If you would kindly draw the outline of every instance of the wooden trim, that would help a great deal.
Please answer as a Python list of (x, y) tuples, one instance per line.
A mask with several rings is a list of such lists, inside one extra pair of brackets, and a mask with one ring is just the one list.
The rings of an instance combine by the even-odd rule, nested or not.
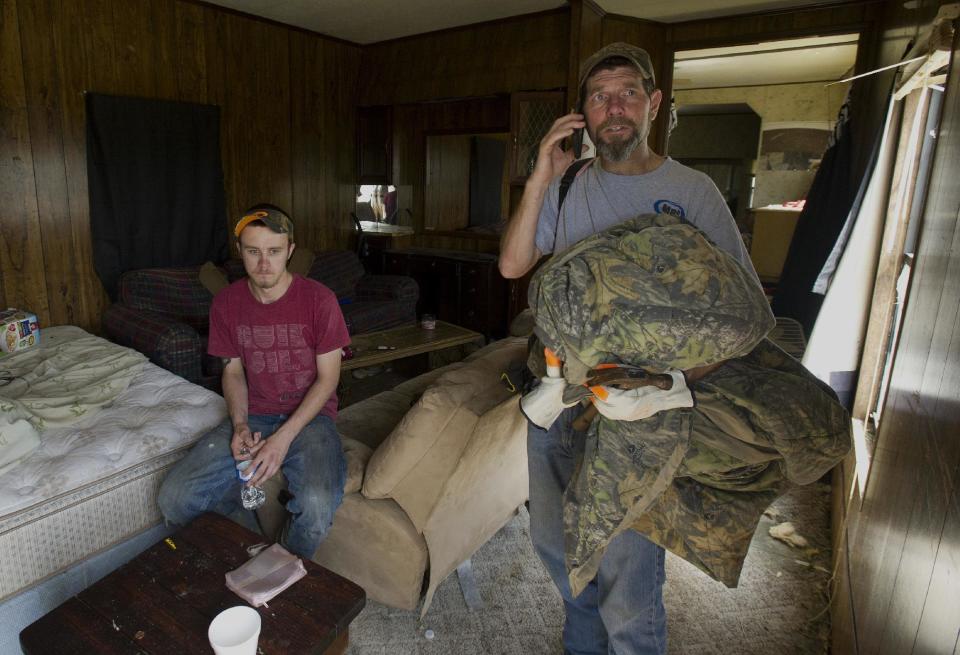
[(601, 7), (593, 0), (582, 0), (585, 6), (587, 6), (591, 11), (602, 19), (608, 15), (606, 11)]
[(665, 30), (669, 30), (671, 24), (652, 20), (618, 14), (605, 12), (603, 16), (604, 19), (608, 19), (639, 24), (642, 25), (654, 27), (660, 27)]
[(856, 465), (852, 453), (839, 465), (833, 469), (831, 477), (831, 569), (834, 573), (830, 586), (831, 652), (849, 655), (858, 655), (856, 639), (855, 617), (850, 589), (850, 558), (849, 553), (847, 519), (851, 495), (855, 491)]
[(571, 9), (568, 64), (567, 105), (574, 108), (579, 94), (579, 72), (580, 62), (602, 46), (602, 33), (603, 17), (602, 10), (589, 0), (569, 0)]
[[(711, 19), (701, 19), (669, 24), (667, 46), (675, 51), (749, 44), (753, 42), (810, 36), (819, 36), (863, 31), (864, 27), (870, 23), (875, 10), (882, 10), (883, 0), (864, 0), (860, 2), (818, 5), (798, 8), (733, 15)], [(792, 27), (772, 28), (761, 24), (775, 24), (778, 17), (794, 17), (806, 14), (806, 19), (802, 21), (803, 27)], [(700, 27), (704, 33), (717, 35), (688, 38), (681, 36), (685, 31), (695, 31)], [(837, 22), (833, 12), (841, 12), (849, 16), (842, 22)], [(751, 21), (761, 25), (752, 31)]]
[(245, 12), (231, 7), (202, 0), (177, 0), (180, 2), (199, 6), (220, 12), (256, 21), (295, 32), (307, 34), (311, 36), (318, 37), (341, 44), (363, 49), (363, 44), (351, 41), (306, 28)]
[(533, 18), (569, 12), (569, 8), (564, 6), (553, 9), (506, 17), (440, 29), (428, 32), (419, 33), (360, 45), (364, 48), (398, 43), (408, 40), (419, 39), (426, 37), (434, 37), (440, 35), (459, 31), (520, 21)]
[[(905, 241), (909, 226), (912, 207), (915, 201), (915, 185), (919, 169), (929, 106), (929, 90), (923, 89), (919, 94), (913, 93), (905, 98), (898, 139), (895, 166), (891, 181), (881, 245), (868, 322), (862, 354), (852, 417), (867, 422), (868, 415), (876, 403), (882, 380), (887, 350), (885, 345), (893, 328), (897, 284), (903, 264)], [(908, 161), (905, 156), (913, 149), (913, 157)], [(890, 344), (895, 349), (897, 344)]]

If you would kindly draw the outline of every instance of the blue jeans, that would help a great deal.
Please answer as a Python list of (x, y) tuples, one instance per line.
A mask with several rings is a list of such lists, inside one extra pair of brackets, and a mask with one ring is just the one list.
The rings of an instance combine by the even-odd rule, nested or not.
[(564, 411), (548, 432), (532, 424), (528, 424), (528, 461), (530, 481), (529, 505), (531, 536), (534, 548), (560, 592), (565, 608), (563, 639), (565, 652), (574, 655), (641, 655), (666, 653), (666, 615), (662, 598), (664, 578), (664, 549), (632, 530), (627, 530), (612, 540), (605, 552), (597, 575), (577, 598), (572, 597), (564, 561), (563, 494), (583, 454), (585, 434), (574, 432), (571, 423), (581, 410), (575, 406)]
[[(311, 558), (332, 524), (334, 514), (342, 499), (346, 475), (346, 462), (334, 423), (329, 417), (319, 415), (306, 426), (292, 442), (281, 468), (292, 496), (285, 506), (290, 515), (281, 542), (289, 551), (305, 558)], [(233, 432), (231, 421), (227, 419), (198, 441), (186, 456), (175, 465), (163, 482), (159, 494), (158, 503), (165, 518), (172, 523), (185, 525), (201, 514), (211, 511), (239, 519), (249, 527), (257, 529), (252, 512), (242, 510), (240, 495), (242, 482), (236, 476), (236, 464), (229, 446)], [(268, 439), (286, 420), (286, 415), (250, 415), (248, 421), (251, 433), (260, 432)]]

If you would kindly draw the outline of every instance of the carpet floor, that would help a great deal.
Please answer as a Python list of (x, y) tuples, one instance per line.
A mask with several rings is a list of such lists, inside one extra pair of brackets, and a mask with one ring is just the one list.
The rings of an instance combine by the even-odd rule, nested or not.
[[(829, 484), (820, 483), (793, 489), (775, 503), (761, 521), (745, 563), (738, 588), (728, 589), (677, 557), (667, 554), (664, 599), (668, 616), (669, 654), (691, 655), (825, 655), (828, 651), (830, 629), (827, 590), (830, 575)], [(471, 612), (464, 601), (455, 572), (442, 583), (422, 623), (418, 611), (399, 611), (371, 601), (351, 625), (348, 655), (561, 655), (562, 600), (529, 544), (529, 515), (522, 511), (472, 557), (472, 566), (484, 607)], [(781, 521), (790, 521), (810, 544), (805, 548), (796, 548), (770, 538), (768, 528)]]

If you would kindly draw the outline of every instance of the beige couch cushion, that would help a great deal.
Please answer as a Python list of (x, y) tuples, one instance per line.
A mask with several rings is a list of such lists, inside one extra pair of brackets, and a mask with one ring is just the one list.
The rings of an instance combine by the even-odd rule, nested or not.
[(414, 394), (400, 392), (395, 389), (382, 392), (339, 411), (335, 426), (342, 439), (352, 439), (374, 449), (387, 437), (401, 419), (410, 409), (416, 398)]
[(368, 500), (357, 494), (347, 494), (335, 515), (333, 526), (313, 556), (314, 561), (362, 586), (369, 598), (393, 607), (413, 610), (419, 602), (423, 578), (427, 567), (428, 551), (423, 538), (415, 529), (401, 508), (392, 500)]
[(345, 484), (344, 494), (360, 492), (366, 467), (373, 451), (369, 446), (351, 438), (341, 437), (342, 446), (347, 465), (347, 478)]
[(367, 498), (393, 498), (406, 511), (418, 530), (422, 531), (441, 489), (455, 467), (481, 416), (510, 397), (511, 393), (501, 381), (501, 376), (514, 361), (524, 359), (526, 355), (526, 340), (521, 338), (500, 340), (479, 351), (461, 366), (448, 369), (428, 388), (374, 453), (367, 466), (362, 492)]
[(449, 477), (423, 530), (430, 554), (430, 578), (424, 608), (428, 607), (437, 586), (462, 562), (468, 558), (508, 521), (527, 499), (529, 488), (526, 449), (527, 421), (519, 409), (519, 397), (513, 396), (483, 415), (453, 474)]

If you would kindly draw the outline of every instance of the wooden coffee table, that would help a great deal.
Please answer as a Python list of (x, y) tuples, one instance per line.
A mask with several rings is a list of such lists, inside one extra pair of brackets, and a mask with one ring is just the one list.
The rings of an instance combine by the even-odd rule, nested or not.
[[(111, 654), (118, 653), (159, 654), (212, 652), (206, 632), (211, 621), (222, 609), (246, 603), (226, 587), (224, 575), (247, 561), (246, 547), (263, 542), (263, 537), (217, 514), (205, 514), (170, 537), (174, 547), (162, 540), (98, 582), (24, 629), (20, 635), (21, 646), (27, 655)], [(345, 652), (348, 638), (348, 625), (365, 606), (366, 594), (358, 585), (310, 561), (303, 561), (309, 574), (258, 610), (262, 619), (258, 655), (331, 654)]]
[(485, 340), (481, 333), (438, 320), (434, 330), (423, 329), (420, 325), (406, 326), (352, 336), (351, 345), (355, 357), (341, 361), (341, 370), (346, 371), (385, 363), (404, 358), (470, 343), (481, 343)]

